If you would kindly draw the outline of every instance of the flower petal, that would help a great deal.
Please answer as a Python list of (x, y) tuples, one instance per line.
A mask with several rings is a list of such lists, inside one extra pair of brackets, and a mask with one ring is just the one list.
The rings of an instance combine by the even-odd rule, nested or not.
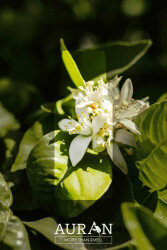
[(99, 153), (100, 152), (104, 151), (106, 147), (106, 141), (105, 143), (104, 137), (101, 137), (97, 135), (94, 135), (92, 138), (92, 147), (94, 151)]
[(118, 110), (118, 114), (117, 112), (118, 116), (118, 119), (122, 119), (120, 120), (127, 119), (131, 119), (137, 116), (138, 112), (135, 108), (130, 108), (126, 110)]
[(137, 147), (136, 142), (135, 142), (133, 134), (123, 129), (119, 129), (118, 131), (117, 129), (114, 139), (114, 141), (122, 143), (130, 146), (138, 148)]
[(115, 100), (119, 99), (120, 93), (120, 91), (118, 87), (115, 87), (115, 89), (113, 89), (113, 93), (114, 93)]
[(103, 114), (98, 114), (100, 115), (96, 116), (92, 119), (92, 123), (93, 135), (94, 135), (98, 132), (100, 128), (102, 128), (104, 124), (106, 121), (106, 115), (102, 113)]
[(83, 102), (79, 103), (81, 104), (76, 105), (76, 108), (83, 108), (88, 106), (92, 104), (94, 102), (92, 101), (87, 101)]
[(103, 81), (103, 79), (101, 79), (98, 81), (98, 85), (101, 95), (103, 96), (107, 96), (108, 94), (108, 84), (105, 84)]
[(147, 102), (149, 98), (148, 96), (142, 99), (140, 100), (143, 102)]
[(117, 144), (118, 143), (112, 142), (111, 141), (110, 145), (107, 146), (107, 149), (108, 153), (110, 156), (113, 162), (116, 166), (120, 168), (123, 173), (126, 174), (128, 173), (127, 165), (121, 153)]
[(86, 123), (87, 126), (91, 126), (91, 124), (89, 120), (89, 114), (87, 109), (88, 109), (87, 107), (77, 108), (77, 106), (86, 101), (87, 103), (87, 97), (86, 100), (84, 99), (82, 94), (80, 93), (79, 92), (77, 99), (76, 98), (75, 109), (78, 120), (81, 125), (82, 122), (85, 126)]
[(132, 83), (130, 79), (127, 79), (123, 85), (121, 91), (121, 100), (127, 100), (132, 98), (133, 92), (133, 87)]
[(102, 101), (100, 107), (101, 105), (101, 108), (104, 112), (109, 113), (113, 116), (113, 106), (111, 101), (106, 99), (102, 99), (104, 100)]
[(138, 115), (148, 108), (150, 107), (148, 106), (150, 106), (148, 102), (146, 102), (146, 104), (145, 102), (143, 106), (142, 104), (139, 110), (137, 115)]
[(136, 124), (130, 120), (125, 119), (123, 120), (118, 121), (121, 123), (127, 128), (134, 133), (137, 134), (141, 135), (140, 131)]
[(69, 155), (72, 165), (72, 166), (76, 166), (81, 160), (86, 152), (88, 146), (92, 138), (92, 136), (87, 136), (79, 135), (75, 137), (72, 141), (70, 145), (69, 151)]
[(72, 119), (65, 119), (61, 120), (58, 124), (60, 129), (64, 131), (68, 131), (70, 129), (74, 129), (76, 124), (78, 124), (78, 122)]
[(68, 88), (71, 92), (74, 99), (76, 100), (78, 98), (78, 94), (81, 92), (84, 96), (85, 94), (85, 90), (83, 89), (77, 89), (69, 87)]

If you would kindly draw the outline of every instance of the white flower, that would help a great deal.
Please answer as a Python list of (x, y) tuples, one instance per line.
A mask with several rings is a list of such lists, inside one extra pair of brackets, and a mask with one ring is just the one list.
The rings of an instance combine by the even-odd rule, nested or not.
[(139, 134), (141, 133), (135, 123), (133, 122), (134, 118), (150, 105), (146, 102), (148, 98), (141, 100), (136, 100), (132, 99), (133, 91), (132, 81), (128, 78), (123, 85), (120, 92), (118, 85), (121, 78), (115, 77), (113, 80), (105, 84), (102, 80), (98, 81), (98, 85), (96, 87), (93, 81), (85, 82), (85, 88), (79, 87), (79, 89), (74, 89), (70, 88), (71, 91), (75, 100), (75, 110), (78, 121), (71, 119), (64, 119), (59, 122), (59, 128), (72, 134), (78, 134), (72, 141), (69, 150), (69, 156), (73, 166), (76, 166), (83, 157), (91, 141), (93, 150), (100, 153), (106, 149), (113, 162), (117, 166), (126, 174), (128, 171), (126, 163), (117, 144), (127, 145), (131, 147), (137, 147), (132, 133)]

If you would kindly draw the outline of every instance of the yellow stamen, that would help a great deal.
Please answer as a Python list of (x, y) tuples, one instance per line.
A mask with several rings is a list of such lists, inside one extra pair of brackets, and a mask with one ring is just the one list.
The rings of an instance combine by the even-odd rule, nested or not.
[(100, 106), (98, 104), (94, 102), (95, 103), (93, 103), (90, 105), (92, 109), (96, 109)]
[(125, 100), (122, 101), (122, 106), (126, 108), (130, 107), (129, 106), (129, 103)]
[(75, 127), (76, 130), (81, 130), (81, 125), (80, 124), (76, 124)]

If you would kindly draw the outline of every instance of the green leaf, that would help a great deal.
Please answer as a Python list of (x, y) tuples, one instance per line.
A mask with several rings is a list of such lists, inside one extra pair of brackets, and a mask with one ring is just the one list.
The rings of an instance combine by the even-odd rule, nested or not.
[[(107, 223), (105, 224), (112, 223), (113, 225), (113, 233), (112, 231), (113, 242), (112, 247), (116, 249), (121, 249), (121, 245), (122, 246), (122, 248), (124, 243), (129, 245), (130, 243), (130, 238), (128, 233), (124, 225), (122, 218), (121, 211), (120, 207), (122, 202), (129, 201), (127, 202), (133, 201), (133, 196), (131, 186), (129, 181), (128, 180), (127, 176), (126, 176), (120, 171), (116, 169), (114, 171), (114, 176), (112, 184), (103, 196), (90, 207), (83, 213), (78, 216), (75, 220), (76, 221), (82, 222), (83, 221), (86, 225), (90, 225), (94, 221), (99, 223)], [(110, 249), (111, 245), (112, 244), (107, 244), (105, 248)], [(87, 244), (88, 248), (89, 250), (89, 244), (88, 246)]]
[[(36, 145), (29, 155), (27, 166), (27, 172), (29, 180), (33, 189), (43, 194), (39, 194), (38, 198), (45, 199), (44, 193), (47, 193), (46, 197), (50, 200), (50, 196), (54, 200), (58, 199), (58, 204), (57, 205), (63, 216), (68, 217), (76, 216), (92, 204), (104, 194), (108, 188), (112, 180), (111, 167), (106, 157), (104, 156), (87, 153), (82, 161), (75, 168), (71, 167), (68, 155), (69, 146), (73, 137), (67, 133), (62, 131), (54, 131), (44, 136)], [(60, 185), (57, 184), (62, 180)], [(69, 208), (65, 207), (69, 204)], [(64, 174), (68, 171), (66, 175)]]
[(36, 198), (36, 197), (30, 185), (28, 180), (26, 171), (22, 170), (24, 171), (17, 171), (13, 173), (14, 172), (8, 171), (4, 171), (3, 174), (4, 177), (9, 186), (10, 187), (14, 198), (12, 206), (12, 210), (17, 211), (22, 211), (25, 215), (25, 212), (39, 208), (41, 204), (40, 203)]
[(167, 236), (167, 227), (160, 223), (158, 219), (154, 217), (152, 212), (149, 210), (143, 207), (137, 207), (132, 203), (123, 203), (122, 208), (123, 218), (126, 226), (130, 234), (136, 245), (137, 249), (142, 250), (148, 250), (148, 249), (152, 250), (156, 249), (157, 250), (165, 250), (166, 248)]
[(156, 103), (167, 100), (167, 92), (165, 93), (159, 97), (159, 98), (156, 102)]
[[(56, 236), (54, 235), (57, 229), (58, 225), (54, 219), (50, 217), (48, 217), (43, 219), (31, 222), (24, 222), (25, 225), (35, 230), (40, 233), (50, 241), (54, 244), (64, 249), (75, 249), (86, 250), (86, 249), (83, 243), (79, 244), (74, 244), (70, 243), (66, 245), (64, 244), (62, 244), (56, 241)], [(75, 233), (72, 235), (79, 237), (77, 234), (77, 227), (75, 227)], [(65, 236), (69, 237), (69, 235), (67, 234), (65, 229), (62, 230), (66, 233), (62, 236)], [(59, 237), (58, 235), (57, 237)]]
[(20, 125), (13, 115), (4, 108), (0, 102), (0, 137), (4, 137), (8, 132), (12, 130), (16, 130), (20, 128)]
[(143, 201), (141, 205), (149, 209), (153, 212), (156, 210), (158, 200), (158, 196), (156, 191), (152, 193), (150, 193), (148, 194)]
[[(24, 222), (24, 224), (34, 230), (35, 230), (40, 233), (45, 237), (51, 242), (56, 245), (64, 249), (77, 249), (84, 250), (89, 249), (89, 244), (88, 246), (87, 244), (88, 248), (82, 242), (82, 233), (80, 237), (81, 241), (81, 243), (79, 244), (73, 244), (68, 243), (67, 245), (59, 243), (59, 239), (61, 236), (61, 234), (56, 236), (53, 234), (56, 232), (58, 225), (54, 219), (50, 217), (48, 217), (46, 218), (31, 222)], [(107, 247), (108, 250), (112, 249), (110, 250), (122, 249), (128, 246), (130, 246), (131, 242), (129, 240), (128, 242), (118, 245), (120, 246), (111, 247)], [(78, 228), (76, 225), (74, 233), (71, 235), (74, 237), (76, 236), (78, 239), (79, 237), (78, 233), (77, 235), (78, 229)], [(63, 228), (64, 233), (66, 233), (63, 236), (69, 238), (71, 237), (66, 232), (66, 228)], [(100, 247), (99, 245), (95, 245), (99, 247)], [(69, 233), (71, 229), (69, 229)]]
[(14, 163), (12, 166), (11, 171), (14, 172), (18, 170), (25, 169), (28, 157), (31, 151), (37, 142), (46, 134), (58, 128), (58, 125), (57, 125), (60, 118), (51, 114), (44, 115), (39, 121), (38, 121), (33, 124), (33, 126), (26, 131), (22, 139), (20, 144), (18, 153)]
[(10, 207), (12, 203), (13, 200), (12, 195), (12, 194), (9, 187), (6, 182), (2, 174), (0, 172), (0, 203), (3, 203), (4, 206)]
[(31, 152), (28, 159), (27, 166), (27, 171), (28, 177), (32, 187), (39, 191), (44, 192), (54, 191), (57, 185), (63, 177), (68, 167), (68, 149), (72, 138), (68, 133), (58, 130), (48, 134), (41, 138)]
[(163, 201), (167, 203), (167, 189), (162, 190), (158, 191), (158, 197), (163, 200)]
[(137, 149), (135, 155), (136, 165), (139, 170), (139, 177), (142, 182), (152, 190), (150, 191), (160, 190), (166, 187), (167, 173), (166, 169), (167, 155), (167, 118), (166, 114), (167, 110), (167, 101), (163, 101), (153, 105), (148, 109), (139, 115), (135, 122), (138, 126), (141, 132), (141, 136), (136, 136), (136, 140), (138, 147), (138, 151)]
[(49, 217), (35, 221), (29, 222), (24, 222), (25, 225), (37, 231), (47, 238), (49, 240), (54, 244), (55, 244), (55, 238), (54, 233), (55, 233), (57, 228), (57, 224), (55, 220), (53, 218)]
[(22, 250), (22, 249), (26, 250), (30, 250), (32, 248), (30, 248), (28, 236), (25, 228), (22, 222), (15, 216), (11, 213), (10, 209), (6, 208), (7, 207), (2, 207), (2, 204), (0, 204), (0, 247), (2, 250), (9, 249)]
[(157, 192), (158, 193), (158, 197), (157, 206), (155, 212), (155, 216), (157, 216), (167, 227), (167, 189), (162, 190)]
[(84, 79), (83, 79), (81, 74), (74, 60), (69, 52), (66, 47), (64, 43), (63, 39), (60, 39), (61, 50), (62, 58), (62, 59), (67, 70), (72, 80), (76, 86), (76, 87), (83, 86), (84, 86)]
[(159, 198), (157, 204), (157, 206), (155, 212), (155, 216), (157, 216), (162, 222), (163, 223), (167, 226), (167, 202), (166, 202), (163, 200)]
[[(79, 69), (85, 81), (94, 80), (95, 82), (103, 78), (104, 82), (105, 82), (111, 79), (116, 75), (121, 73), (127, 70), (135, 64), (148, 50), (152, 43), (150, 40), (142, 40), (140, 41), (130, 42), (118, 41), (112, 42), (102, 45), (96, 46), (93, 48), (85, 50), (80, 50), (72, 52), (71, 53), (78, 66)], [(66, 78), (66, 74), (62, 71), (62, 82), (70, 83), (69, 79)], [(72, 86), (72, 84), (69, 85)]]
[(0, 174), (0, 249), (11, 249), (20, 250), (24, 249), (26, 250), (30, 250), (30, 247), (27, 233), (23, 224), (16, 216), (14, 216), (9, 208), (11, 206), (12, 202), (12, 195), (10, 190), (8, 186), (1, 173)]
[(66, 115), (71, 115), (71, 117), (73, 113), (75, 109), (74, 110), (75, 105), (75, 101), (72, 96), (72, 94), (71, 94), (66, 97), (60, 100), (59, 100), (55, 103), (48, 103), (41, 105), (42, 110), (48, 113), (51, 113), (58, 114), (62, 115), (66, 113)]
[(75, 167), (70, 168), (67, 173), (63, 179), (60, 183), (56, 192), (57, 204), (59, 211), (65, 218), (69, 218), (74, 217), (78, 215), (90, 206), (104, 194), (110, 185), (112, 181), (112, 176), (111, 167), (109, 162), (105, 156), (101, 155), (95, 155), (88, 153), (84, 156), (82, 161)]

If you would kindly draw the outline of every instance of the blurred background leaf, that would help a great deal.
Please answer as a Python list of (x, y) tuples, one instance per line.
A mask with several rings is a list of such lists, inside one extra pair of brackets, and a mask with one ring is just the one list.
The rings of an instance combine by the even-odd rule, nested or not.
[[(125, 77), (131, 77), (134, 83), (137, 96), (149, 95), (151, 102), (156, 101), (161, 94), (165, 91), (167, 78), (166, 72), (167, 66), (167, 10), (165, 1), (124, 0), (119, 1), (115, 0), (96, 1), (88, 0), (61, 0), (45, 2), (41, 0), (18, 0), (14, 1), (10, 0), (6, 1), (2, 0), (0, 4), (0, 44), (0, 73), (2, 78), (8, 78), (16, 82), (23, 82), (22, 86), (31, 83), (35, 88), (39, 87), (43, 99), (40, 103), (47, 102), (51, 102), (65, 96), (64, 90), (60, 84), (62, 77), (61, 72), (59, 39), (63, 37), (67, 44), (69, 51), (77, 49), (84, 49), (91, 48), (96, 44), (114, 40), (133, 41), (144, 39), (153, 39), (153, 45), (147, 55), (131, 69), (124, 73)], [(35, 103), (37, 98), (33, 98), (31, 104)]]
[(21, 127), (20, 126), (19, 122), (15, 119), (14, 115), (6, 110), (0, 102), (0, 137), (4, 137), (8, 132), (13, 130), (17, 130)]
[[(30, 0), (2, 0), (0, 4), (0, 100), (3, 108), (10, 119), (8, 120), (10, 125), (7, 130), (2, 133), (4, 139), (0, 141), (3, 145), (4, 150), (3, 154), (8, 158), (1, 165), (15, 198), (12, 209), (15, 209), (16, 214), (22, 217), (40, 217), (41, 209), (37, 210), (32, 210), (38, 208), (39, 204), (34, 204), (31, 196), (31, 192), (24, 169), (12, 173), (8, 171), (15, 158), (21, 137), (34, 122), (40, 118), (43, 111), (39, 110), (40, 105), (44, 103), (50, 103), (62, 98), (69, 93), (66, 89), (68, 82), (63, 82), (62, 67), (59, 44), (59, 40), (62, 36), (67, 44), (69, 51), (91, 49), (97, 44), (102, 44), (108, 41), (115, 41), (117, 40), (134, 42), (143, 39), (149, 39), (153, 40), (153, 45), (146, 55), (136, 64), (123, 73), (124, 79), (128, 77), (132, 78), (135, 91), (134, 98), (141, 98), (145, 96), (150, 96), (150, 102), (152, 103), (158, 100), (159, 96), (165, 92), (167, 88), (167, 10), (166, 2), (161, 0), (157, 1), (131, 0), (108, 0), (102, 1), (94, 0), (58, 0), (54, 1)], [(116, 239), (116, 245), (120, 244), (129, 240), (129, 236), (122, 223), (118, 223), (121, 219), (121, 213), (115, 216), (118, 207), (112, 206), (118, 202), (120, 208), (121, 198), (116, 195), (111, 201), (111, 206), (112, 210), (105, 213), (107, 220), (111, 218), (116, 226), (114, 233), (114, 239)], [(98, 55), (96, 60), (100, 63), (94, 68), (93, 59), (88, 62), (90, 72), (95, 75), (96, 70), (101, 73), (106, 67), (110, 70), (109, 66), (116, 65), (118, 57), (113, 60), (112, 55), (106, 59), (103, 51), (98, 50)], [(158, 191), (158, 198), (156, 210), (156, 215), (166, 221), (166, 189)], [(143, 189), (141, 197), (137, 197), (139, 201), (143, 202), (143, 198), (149, 191)], [(51, 248), (51, 246), (41, 244), (43, 241), (40, 237), (39, 239), (41, 249)], [(123, 63), (128, 59), (130, 55), (120, 56), (121, 63)], [(95, 210), (99, 213), (96, 218), (99, 218), (102, 206), (100, 202), (99, 208)], [(68, 108), (69, 102), (63, 104), (63, 109)], [(91, 211), (92, 217), (94, 214), (94, 204)], [(34, 211), (26, 213), (25, 208)], [(18, 133), (19, 126), (15, 124), (21, 124), (21, 128)], [(15, 225), (13, 218), (10, 225)], [(2, 126), (2, 116), (0, 119), (0, 126)], [(106, 65), (100, 62), (105, 59)], [(41, 129), (42, 136), (45, 130)], [(120, 178), (117, 186), (120, 187)], [(16, 131), (12, 131), (16, 125)], [(0, 160), (2, 161), (2, 150)], [(14, 112), (14, 117), (10, 114)], [(83, 218), (87, 216), (83, 213)], [(116, 177), (113, 183), (117, 181)], [(91, 77), (90, 73), (87, 77)], [(129, 198), (124, 200), (129, 201)], [(132, 188), (134, 191), (134, 184)]]

